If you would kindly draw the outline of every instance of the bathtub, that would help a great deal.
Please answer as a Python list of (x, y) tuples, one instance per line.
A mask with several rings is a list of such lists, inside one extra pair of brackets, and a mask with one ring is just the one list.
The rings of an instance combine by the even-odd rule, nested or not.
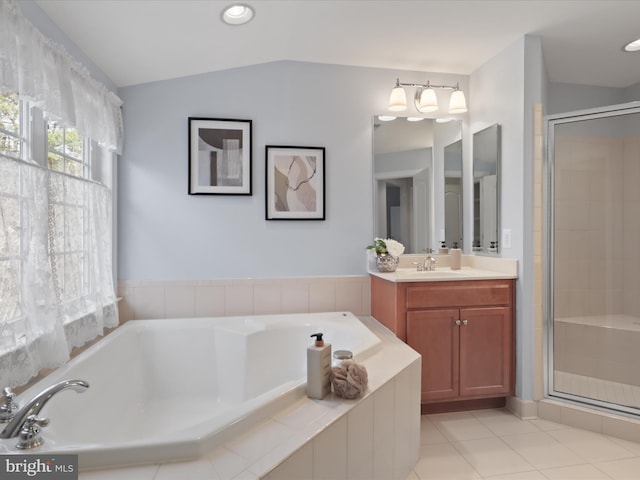
[(556, 318), (554, 324), (554, 366), (556, 370), (566, 373), (624, 384), (640, 386), (640, 378), (637, 373), (637, 367), (640, 363), (640, 318), (621, 314), (560, 318)]
[[(41, 431), (46, 443), (26, 453), (50, 454), (78, 454), (81, 469), (168, 462), (198, 458), (208, 449), (227, 440), (245, 424), (254, 422), (304, 396), (306, 381), (306, 349), (312, 342), (311, 333), (322, 332), (334, 350), (345, 349), (353, 351), (355, 360), (359, 362), (380, 348), (380, 339), (350, 313), (335, 313), (130, 321), (20, 395), (17, 402), (23, 404), (49, 385), (65, 379), (83, 379), (91, 385), (82, 395), (71, 391), (59, 392), (44, 408), (41, 415), (50, 419), (50, 424)], [(0, 453), (25, 453), (15, 449), (16, 439), (0, 440)]]

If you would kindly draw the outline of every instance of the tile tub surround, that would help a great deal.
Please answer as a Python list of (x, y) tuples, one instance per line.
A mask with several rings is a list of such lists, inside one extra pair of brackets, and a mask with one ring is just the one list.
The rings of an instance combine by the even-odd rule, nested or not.
[(118, 284), (120, 323), (133, 319), (208, 317), (289, 313), (307, 313), (337, 311), (348, 311), (357, 316), (370, 316), (370, 292), (369, 275), (363, 276), (311, 277), (263, 279), (194, 280), (182, 281), (161, 281), (121, 280)]
[(255, 425), (238, 425), (234, 435), (195, 461), (119, 469), (80, 472), (79, 480), (101, 480), (125, 478), (133, 480), (151, 480), (174, 479), (179, 477), (217, 480), (244, 479), (290, 480), (309, 479), (392, 479), (405, 480), (418, 460), (420, 443), (420, 356), (371, 317), (360, 318), (382, 341), (383, 347), (362, 362), (369, 374), (369, 390), (365, 396), (356, 400), (342, 400), (331, 394), (321, 401), (304, 398), (285, 408), (269, 415)]

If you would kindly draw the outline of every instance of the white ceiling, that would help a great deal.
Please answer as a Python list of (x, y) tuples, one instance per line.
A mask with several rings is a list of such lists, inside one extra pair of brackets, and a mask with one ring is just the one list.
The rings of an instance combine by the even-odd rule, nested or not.
[(615, 1), (547, 0), (533, 1), (499, 0), (394, 1), (374, 0), (241, 0), (254, 6), (256, 14), (252, 22), (243, 26), (228, 26), (220, 23), (220, 10), (234, 0), (37, 0), (38, 5), (119, 87), (260, 63), (287, 60), (448, 73), (468, 75), (524, 34), (541, 35), (548, 77), (550, 81), (616, 87), (626, 87), (640, 82), (640, 52), (624, 53), (621, 48), (625, 43), (640, 37), (640, 0)]

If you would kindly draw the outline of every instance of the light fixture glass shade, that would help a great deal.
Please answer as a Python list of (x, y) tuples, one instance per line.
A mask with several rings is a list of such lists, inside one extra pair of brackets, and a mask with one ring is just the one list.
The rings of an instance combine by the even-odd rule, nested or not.
[(449, 108), (449, 113), (463, 113), (467, 112), (466, 100), (464, 94), (461, 90), (455, 90), (452, 94), (450, 99)]
[(407, 109), (406, 94), (404, 88), (398, 85), (392, 91), (390, 97), (388, 110), (392, 111), (403, 111)]
[(416, 108), (421, 112), (433, 112), (438, 110), (438, 106), (436, 94), (434, 89), (430, 88), (422, 89), (422, 88), (417, 91), (416, 98)]

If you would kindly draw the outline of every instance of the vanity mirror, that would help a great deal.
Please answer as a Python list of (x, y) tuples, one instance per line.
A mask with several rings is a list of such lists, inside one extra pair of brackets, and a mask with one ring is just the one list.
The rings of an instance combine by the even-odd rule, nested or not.
[(427, 248), (437, 250), (443, 240), (451, 247), (455, 241), (462, 248), (462, 203), (461, 199), (462, 165), (461, 120), (439, 122), (433, 119), (418, 120), (400, 117), (390, 121), (383, 121), (374, 116), (373, 127), (374, 236), (395, 239), (405, 245), (405, 253), (422, 253)]
[(495, 124), (473, 134), (472, 148), (473, 152), (473, 251), (493, 254), (497, 254), (499, 250), (498, 238), (500, 214), (500, 160), (501, 144), (500, 125)]

